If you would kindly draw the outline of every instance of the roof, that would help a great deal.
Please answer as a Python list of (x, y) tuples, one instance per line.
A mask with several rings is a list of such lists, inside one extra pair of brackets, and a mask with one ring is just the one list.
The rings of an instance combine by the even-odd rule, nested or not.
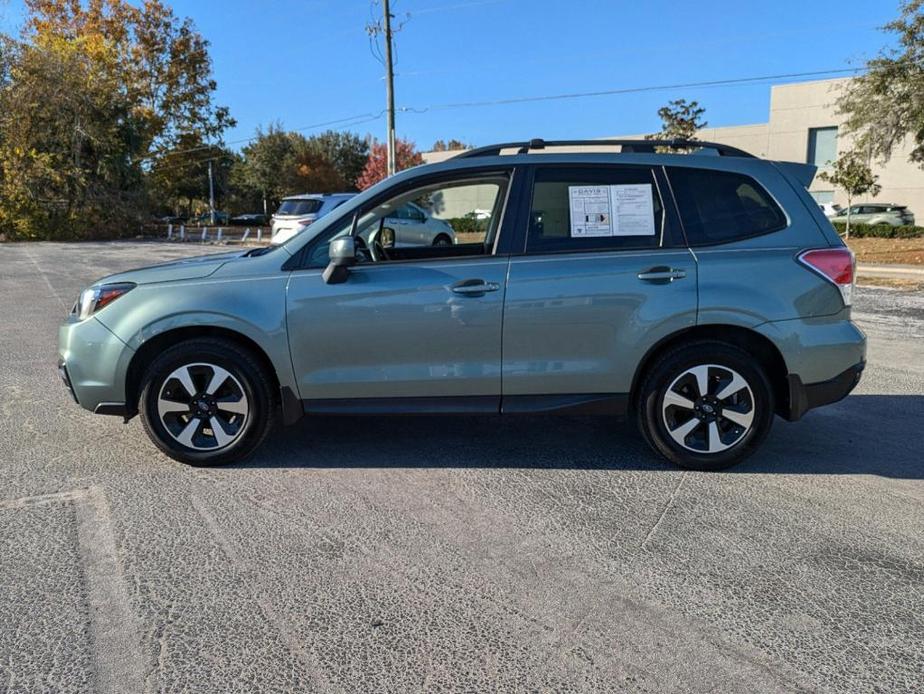
[(358, 193), (352, 192), (342, 192), (340, 193), (307, 193), (288, 195), (281, 198), (284, 200), (298, 200), (317, 199), (343, 197), (353, 197)]

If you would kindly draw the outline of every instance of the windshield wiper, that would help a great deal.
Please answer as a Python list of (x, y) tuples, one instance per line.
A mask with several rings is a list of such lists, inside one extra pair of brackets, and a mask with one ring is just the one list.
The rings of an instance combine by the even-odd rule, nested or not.
[(252, 249), (246, 252), (243, 257), (253, 257), (260, 256), (269, 252), (275, 248), (274, 246), (269, 246), (265, 247), (261, 247)]

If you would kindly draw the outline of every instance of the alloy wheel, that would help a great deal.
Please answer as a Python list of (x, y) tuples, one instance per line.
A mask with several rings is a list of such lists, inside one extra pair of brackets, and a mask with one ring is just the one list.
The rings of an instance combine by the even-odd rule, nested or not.
[(703, 364), (686, 369), (668, 387), (662, 399), (662, 415), (664, 424), (670, 437), (683, 448), (701, 454), (714, 454), (727, 450), (741, 441), (751, 429), (755, 418), (755, 399), (749, 384), (741, 375), (731, 368), (714, 364)]
[(158, 415), (165, 429), (177, 442), (186, 447), (202, 451), (211, 451), (226, 447), (236, 441), (243, 431), (247, 422), (250, 410), (247, 396), (239, 380), (227, 370), (214, 364), (200, 363), (188, 364), (177, 368), (164, 380), (158, 395), (157, 406)]

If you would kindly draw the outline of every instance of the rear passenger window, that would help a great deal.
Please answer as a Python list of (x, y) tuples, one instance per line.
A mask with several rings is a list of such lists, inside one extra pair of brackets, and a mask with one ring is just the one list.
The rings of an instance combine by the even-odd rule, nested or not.
[(664, 229), (664, 210), (652, 170), (648, 167), (628, 166), (603, 166), (599, 167), (545, 167), (537, 169), (533, 188), (527, 245), (527, 252), (583, 251), (660, 247)]
[(702, 169), (677, 167), (669, 169), (668, 174), (678, 206), (688, 241), (692, 246), (722, 243), (764, 234), (784, 228), (787, 223), (784, 213), (770, 196), (754, 179), (740, 174)]

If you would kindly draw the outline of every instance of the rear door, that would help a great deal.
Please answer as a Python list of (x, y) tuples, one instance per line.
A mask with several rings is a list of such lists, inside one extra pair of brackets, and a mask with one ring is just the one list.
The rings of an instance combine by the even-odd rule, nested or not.
[(575, 402), (609, 399), (618, 410), (630, 390), (636, 368), (648, 349), (667, 334), (695, 325), (697, 305), (697, 268), (694, 256), (683, 245), (672, 203), (667, 205), (666, 182), (661, 168), (631, 165), (569, 166), (553, 165), (534, 167), (523, 253), (511, 259), (506, 298), (503, 340), (503, 389), (505, 410), (542, 409), (542, 396), (575, 396)]

